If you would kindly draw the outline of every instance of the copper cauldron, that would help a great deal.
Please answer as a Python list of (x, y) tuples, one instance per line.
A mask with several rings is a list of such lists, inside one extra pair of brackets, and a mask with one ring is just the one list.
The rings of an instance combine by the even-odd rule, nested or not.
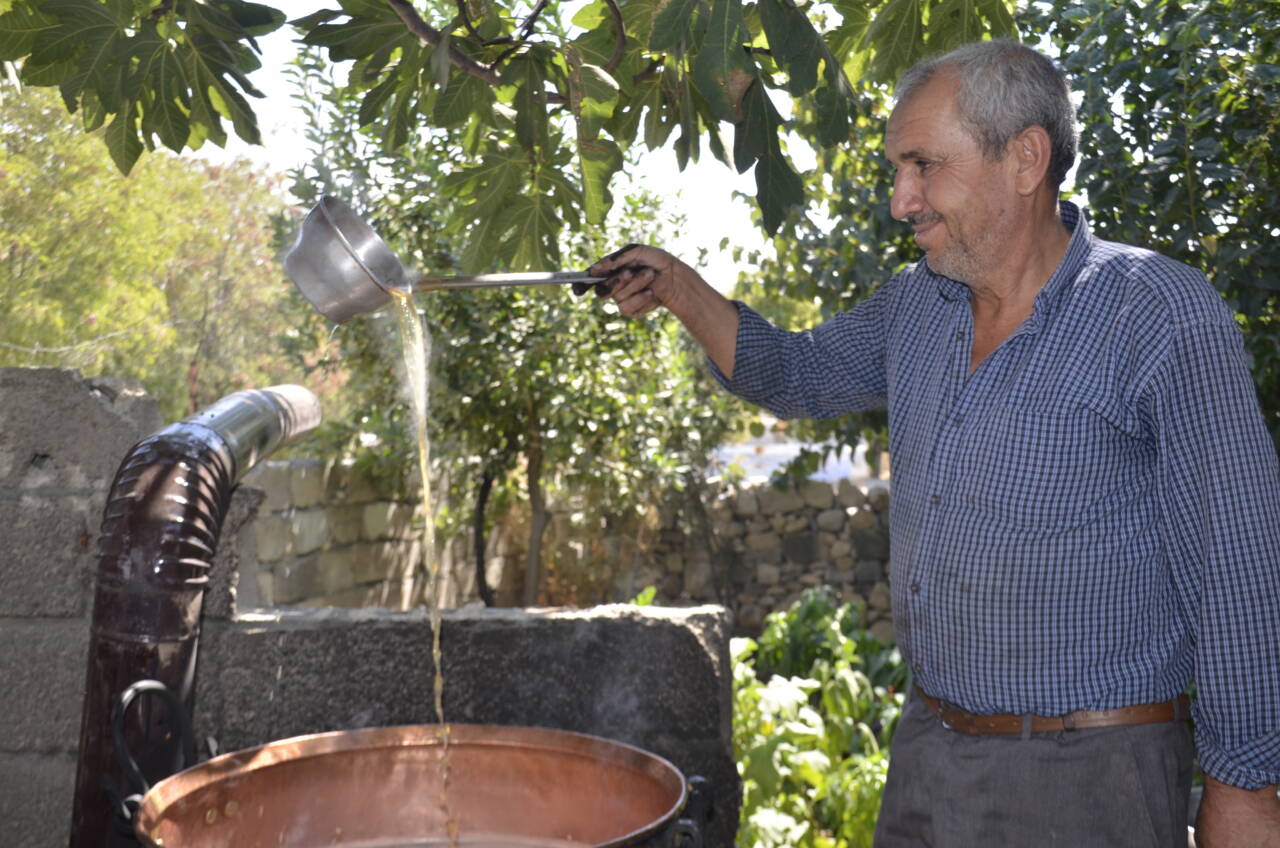
[(436, 724), (332, 732), (298, 737), (217, 757), (159, 782), (145, 795), (134, 825), (141, 843), (152, 848), (195, 848), (232, 845), (236, 848), (446, 846), (452, 825), (459, 848), (536, 848), (655, 844), (684, 808), (687, 792), (685, 777), (667, 760), (629, 745), (588, 735), (539, 728), (450, 725), (447, 792), (442, 806), (440, 767), (443, 749)]

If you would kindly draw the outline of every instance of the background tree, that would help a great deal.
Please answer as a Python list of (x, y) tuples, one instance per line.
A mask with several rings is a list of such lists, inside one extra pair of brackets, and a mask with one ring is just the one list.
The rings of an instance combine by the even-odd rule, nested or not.
[[(700, 356), (670, 318), (634, 323), (561, 287), (440, 292), (416, 297), (433, 340), (430, 423), (435, 483), (443, 495), (441, 523), (454, 532), (477, 527), (477, 583), (483, 587), (483, 535), (517, 501), (529, 509), (524, 604), (535, 605), (546, 588), (541, 569), (543, 536), (554, 512), (588, 538), (631, 539), (600, 558), (597, 570), (560, 592), (584, 591), (579, 601), (600, 601), (649, 510), (675, 490), (704, 487), (706, 466), (725, 432), (731, 400), (709, 387)], [(310, 202), (320, 190), (341, 194), (357, 206), (408, 265), (424, 272), (448, 274), (462, 262), (446, 235), (450, 206), (433, 189), (439, 184), (468, 177), (458, 132), (420, 131), (393, 155), (378, 154), (379, 139), (355, 126), (359, 113), (351, 90), (326, 81), (322, 60), (312, 54), (302, 57), (298, 75), (315, 158), (296, 175), (295, 192)], [(400, 379), (385, 353), (389, 320), (360, 318), (335, 330), (336, 350), (320, 366), (349, 370), (349, 400), (362, 414), (329, 429), (334, 451), (358, 455), (401, 488), (414, 465), (407, 410), (398, 401)], [(619, 241), (662, 238), (669, 226), (653, 199), (640, 194), (621, 203), (608, 227), (565, 236), (560, 248), (570, 264), (584, 266)], [(362, 433), (380, 436), (375, 452), (357, 450)], [(323, 339), (323, 321), (317, 321), (309, 338)], [(490, 254), (488, 267), (500, 267), (500, 258)]]
[[(458, 131), (473, 172), (438, 188), (458, 201), (449, 229), (473, 247), (461, 257), (466, 270), (486, 246), (495, 246), (502, 262), (518, 269), (559, 264), (559, 234), (580, 225), (601, 226), (612, 201), (609, 188), (628, 148), (640, 138), (652, 150), (672, 137), (681, 168), (705, 149), (740, 172), (754, 169), (762, 224), (774, 233), (791, 207), (804, 203), (802, 184), (783, 147), (784, 120), (773, 99), (812, 98), (821, 116), (817, 137), (824, 147), (847, 140), (853, 78), (888, 80), (918, 56), (982, 36), (1009, 34), (1013, 25), (1006, 0), (843, 0), (830, 4), (767, 0), (595, 0), (565, 21), (565, 3), (552, 0), (435, 0), (415, 6), (404, 0), (340, 0), (338, 5), (295, 21), (307, 44), (324, 47), (334, 62), (351, 62), (350, 87), (361, 94), (359, 124), (376, 127), (388, 150), (401, 148), (425, 126)], [(58, 86), (69, 109), (80, 114), (87, 129), (105, 127), (105, 140), (120, 169), (128, 171), (144, 149), (193, 147), (226, 141), (226, 122), (245, 140), (259, 142), (258, 124), (246, 97), (259, 94), (248, 77), (258, 66), (255, 38), (280, 27), (285, 16), (267, 5), (230, 0), (0, 0), (0, 61), (19, 62), (26, 84)]]
[(84, 134), (51, 92), (0, 84), (0, 365), (65, 366), (93, 375), (101, 373), (137, 376), (160, 402), (165, 416), (176, 419), (235, 389), (281, 381), (289, 377), (274, 340), (289, 293), (275, 262), (273, 219), (284, 207), (272, 183), (243, 164), (218, 168), (163, 155), (149, 157), (127, 179), (117, 172), (98, 140)]

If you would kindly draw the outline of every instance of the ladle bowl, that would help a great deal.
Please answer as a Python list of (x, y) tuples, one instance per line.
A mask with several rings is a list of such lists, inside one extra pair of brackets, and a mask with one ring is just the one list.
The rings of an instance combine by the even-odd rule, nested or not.
[(577, 272), (565, 271), (459, 276), (424, 276), (411, 273), (373, 229), (346, 204), (337, 198), (325, 195), (306, 216), (295, 244), (285, 258), (286, 272), (301, 292), (317, 310), (331, 320), (341, 323), (357, 315), (376, 310), (389, 302), (393, 290), (466, 289), (518, 285), (573, 284), (597, 284), (606, 279)]
[(540, 728), (450, 725), (447, 780), (442, 797), (442, 747), (437, 725), (414, 725), (333, 732), (293, 738), (215, 758), (157, 783), (142, 800), (134, 832), (146, 848), (207, 845), (266, 848), (445, 846), (455, 844), (461, 848), (597, 848), (663, 844), (688, 795), (685, 778), (668, 760), (629, 745), (589, 735)]

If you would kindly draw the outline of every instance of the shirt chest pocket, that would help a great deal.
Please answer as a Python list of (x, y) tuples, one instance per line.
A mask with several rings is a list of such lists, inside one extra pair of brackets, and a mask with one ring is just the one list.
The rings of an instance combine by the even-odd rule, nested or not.
[(1142, 488), (1149, 484), (1150, 448), (1140, 435), (1125, 428), (1120, 410), (1093, 399), (1066, 396), (1025, 402), (1007, 402), (995, 407), (966, 438), (967, 473), (963, 474), (962, 499), (988, 517), (1013, 528), (1042, 531), (1072, 527), (1096, 520), (1141, 493)]

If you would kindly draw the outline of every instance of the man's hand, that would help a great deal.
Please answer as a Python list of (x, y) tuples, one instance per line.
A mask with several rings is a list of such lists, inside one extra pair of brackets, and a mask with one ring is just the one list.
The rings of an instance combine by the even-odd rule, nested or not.
[(1280, 802), (1277, 798), (1277, 786), (1251, 791), (1224, 784), (1206, 775), (1203, 794), (1196, 821), (1196, 848), (1280, 848)]
[(708, 285), (692, 268), (661, 249), (639, 245), (628, 245), (620, 250), (600, 260), (588, 270), (591, 275), (608, 277), (609, 281), (597, 289), (601, 296), (612, 297), (622, 314), (632, 317), (644, 316), (663, 304), (681, 318), (682, 300), (687, 300), (691, 290)]
[(622, 314), (631, 317), (643, 316), (660, 306), (666, 307), (681, 321), (725, 375), (732, 378), (736, 345), (738, 309), (712, 287), (692, 268), (670, 254), (657, 248), (637, 245), (629, 245), (594, 264), (589, 271), (590, 275), (610, 278), (596, 287), (600, 297), (612, 297)]

